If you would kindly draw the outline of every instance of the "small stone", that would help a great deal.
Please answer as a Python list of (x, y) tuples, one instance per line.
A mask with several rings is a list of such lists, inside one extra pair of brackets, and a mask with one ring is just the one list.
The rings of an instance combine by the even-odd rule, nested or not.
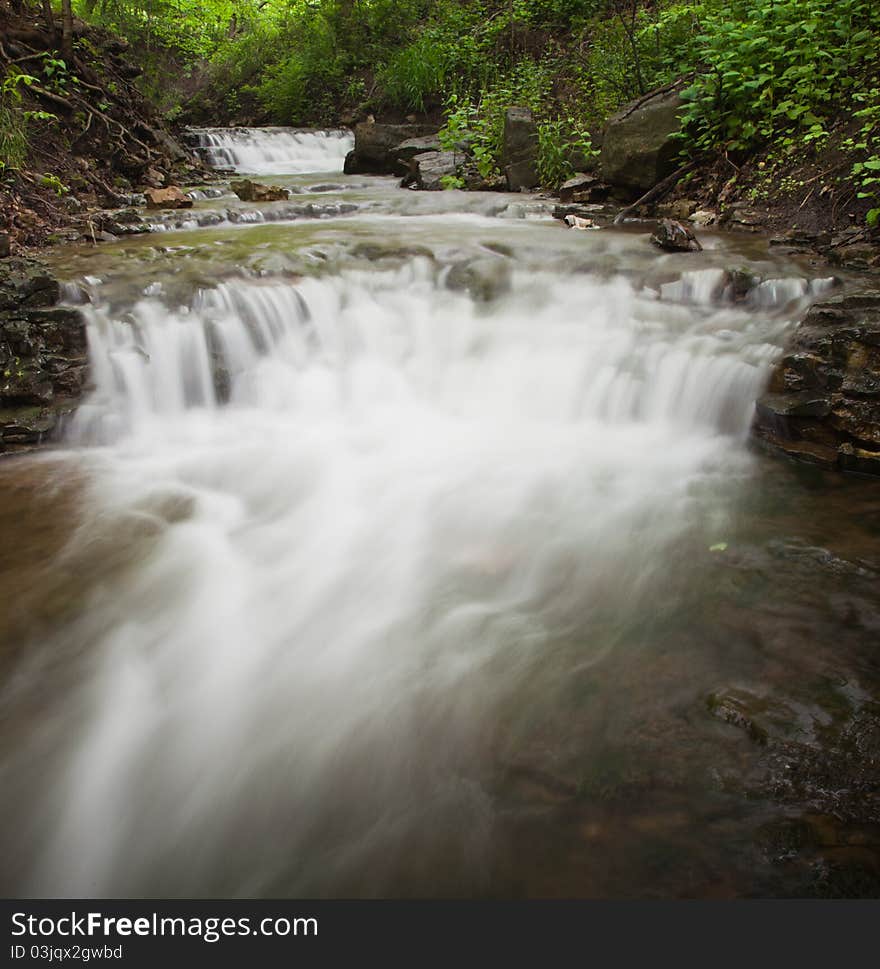
[(565, 216), (563, 220), (568, 227), (579, 230), (588, 230), (598, 228), (591, 219), (584, 218), (570, 214)]

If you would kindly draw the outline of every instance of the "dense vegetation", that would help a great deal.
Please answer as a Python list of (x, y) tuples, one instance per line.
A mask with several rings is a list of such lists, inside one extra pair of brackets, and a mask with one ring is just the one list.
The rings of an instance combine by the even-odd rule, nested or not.
[[(868, 220), (878, 221), (880, 174), (880, 8), (874, 0), (72, 0), (75, 15), (124, 35), (144, 69), (143, 88), (168, 114), (197, 120), (324, 124), (367, 116), (446, 115), (450, 134), (467, 133), (485, 170), (497, 163), (501, 110), (513, 101), (533, 107), (541, 126), (541, 171), (549, 186), (570, 175), (572, 156), (590, 157), (590, 140), (615, 108), (655, 87), (685, 78), (689, 120), (682, 152), (727, 157), (735, 166), (755, 150), (767, 153), (766, 178), (790, 159), (832, 150), (841, 156), (834, 162), (863, 197), (874, 198)], [(0, 145), (13, 116), (20, 83), (8, 71), (0, 101)]]

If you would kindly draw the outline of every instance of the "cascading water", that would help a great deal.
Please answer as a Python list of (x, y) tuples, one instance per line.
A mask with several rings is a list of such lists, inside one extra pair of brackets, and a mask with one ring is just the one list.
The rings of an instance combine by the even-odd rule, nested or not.
[[(745, 444), (753, 407), (786, 329), (819, 284), (773, 276), (744, 300), (722, 268), (665, 272), (653, 283), (624, 264), (656, 256), (627, 235), (569, 234), (557, 227), (455, 214), (424, 221), (362, 216), (316, 229), (314, 248), (285, 226), (240, 230), (261, 259), (306, 247), (305, 271), (250, 269), (209, 278), (229, 240), (209, 236), (162, 279), (136, 283), (125, 298), (93, 277), (87, 314), (94, 389), (69, 426), (65, 454), (83, 482), (73, 533), (53, 566), (75, 591), (73, 604), (1, 697), (5, 722), (29, 724), (49, 696), (47, 713), (2, 753), (5, 878), (33, 895), (382, 895), (520, 891), (508, 861), (517, 801), (504, 788), (512, 775), (533, 782), (573, 764), (588, 780), (616, 723), (627, 737), (644, 737), (641, 713), (658, 702), (631, 669), (659, 678), (691, 635), (682, 615), (710, 581), (705, 551), (733, 528), (733, 495), (754, 464)], [(673, 700), (707, 660), (696, 652), (666, 690)], [(534, 819), (567, 787), (556, 779), (524, 812)], [(351, 258), (324, 246), (328, 232), (360, 245)], [(619, 267), (617, 272), (572, 272), (564, 258)], [(234, 155), (241, 169), (284, 163), (262, 156)], [(188, 258), (196, 270), (188, 289), (179, 278)], [(346, 141), (334, 136), (319, 143), (341, 153)], [(580, 858), (567, 840), (553, 857)], [(684, 786), (689, 805), (705, 797)]]
[(196, 128), (189, 131), (189, 140), (210, 166), (221, 168), (232, 168), (241, 173), (258, 174), (282, 174), (316, 172), (338, 172), (342, 170), (344, 158), (354, 145), (353, 136), (348, 130), (316, 130), (285, 128), (248, 129), (244, 128)]

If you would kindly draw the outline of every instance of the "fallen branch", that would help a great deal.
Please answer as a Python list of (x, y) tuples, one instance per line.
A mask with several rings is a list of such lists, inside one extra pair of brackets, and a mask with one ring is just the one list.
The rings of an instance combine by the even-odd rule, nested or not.
[(622, 209), (614, 219), (614, 224), (619, 224), (630, 214), (641, 206), (654, 201), (672, 189), (684, 175), (695, 169), (700, 163), (696, 160), (692, 160), (681, 167), (672, 174), (659, 182), (636, 201)]

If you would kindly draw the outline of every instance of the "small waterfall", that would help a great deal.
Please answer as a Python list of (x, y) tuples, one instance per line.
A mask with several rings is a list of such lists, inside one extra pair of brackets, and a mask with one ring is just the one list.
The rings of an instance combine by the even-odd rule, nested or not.
[[(373, 407), (395, 388), (415, 405), (478, 420), (490, 416), (539, 420), (634, 423), (647, 427), (671, 423), (743, 435), (775, 347), (740, 330), (746, 314), (730, 309), (706, 309), (707, 293), (720, 284), (713, 273), (700, 282), (694, 306), (659, 307), (641, 298), (634, 287), (624, 279), (586, 284), (552, 276), (513, 275), (511, 291), (486, 307), (443, 285), (447, 274), (425, 259), (385, 272), (346, 271), (334, 277), (296, 282), (237, 280), (197, 292), (190, 305), (169, 310), (156, 299), (142, 299), (122, 318), (99, 306), (87, 308), (96, 393), (80, 410), (74, 424), (79, 439), (109, 439), (148, 420), (175, 419), (186, 410), (230, 405), (295, 410), (311, 373), (334, 374), (339, 406)], [(664, 296), (693, 296), (691, 274), (664, 288)], [(358, 385), (370, 371), (379, 383)], [(669, 327), (657, 325), (664, 313)]]
[(346, 154), (353, 148), (353, 135), (346, 129), (314, 130), (276, 127), (272, 128), (191, 128), (188, 137), (192, 145), (212, 167), (234, 169), (238, 172), (253, 174), (292, 174), (313, 172), (332, 173), (341, 172)]

